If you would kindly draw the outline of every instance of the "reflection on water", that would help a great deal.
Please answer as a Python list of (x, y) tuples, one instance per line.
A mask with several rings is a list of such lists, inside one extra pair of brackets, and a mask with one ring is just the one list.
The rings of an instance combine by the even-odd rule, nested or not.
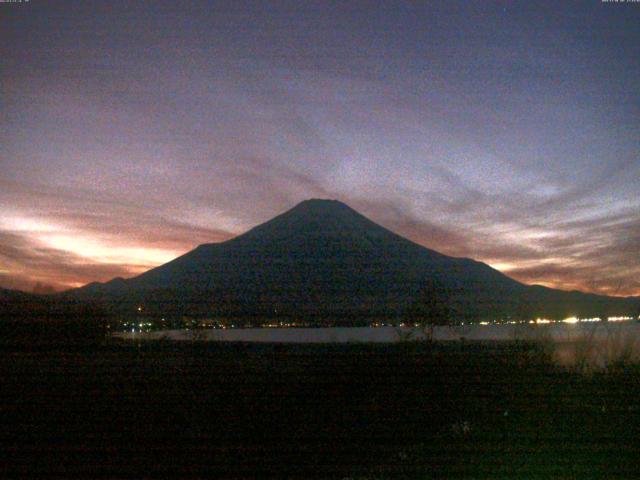
[[(562, 365), (597, 366), (606, 367), (618, 362), (640, 361), (640, 322), (634, 321), (595, 322), (586, 321), (546, 322), (538, 320), (539, 322), (506, 324), (482, 324), (434, 328), (433, 339), (442, 341), (471, 340), (481, 341), (512, 340), (528, 340), (542, 343), (552, 351), (556, 360)], [(347, 328), (266, 328), (187, 330), (169, 330), (141, 333), (120, 333), (115, 335), (129, 339), (166, 339), (193, 341), (229, 341), (287, 343), (348, 343), (367, 342), (388, 343), (404, 341), (419, 341), (426, 338), (425, 334), (420, 328), (388, 327), (374, 328), (361, 327)]]

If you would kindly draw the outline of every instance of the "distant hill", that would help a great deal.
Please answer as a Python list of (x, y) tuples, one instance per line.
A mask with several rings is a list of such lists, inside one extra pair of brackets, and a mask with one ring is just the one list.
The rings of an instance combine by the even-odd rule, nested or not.
[(49, 302), (47, 298), (42, 296), (21, 291), (5, 289), (0, 288), (0, 319), (7, 318), (14, 318), (18, 316), (44, 316), (49, 310)]
[(0, 320), (37, 321), (63, 321), (84, 318), (89, 311), (94, 316), (103, 311), (91, 297), (71, 295), (44, 295), (0, 288)]
[(134, 312), (141, 306), (148, 315), (209, 317), (214, 315), (259, 318), (307, 318), (313, 320), (334, 320), (339, 323), (364, 322), (376, 318), (396, 319), (445, 318), (468, 321), (511, 317), (518, 318), (636, 314), (639, 299), (609, 297), (523, 285), (483, 263), (466, 258), (449, 257), (410, 241), (378, 225), (344, 204), (334, 200), (306, 200), (288, 211), (229, 241), (202, 245), (180, 257), (131, 279), (117, 278), (107, 283), (93, 283), (64, 295), (77, 298), (97, 300), (109, 305), (110, 310), (120, 313)]
[(56, 346), (74, 344), (94, 344), (104, 339), (107, 326), (107, 315), (103, 308), (91, 299), (68, 296), (41, 295), (5, 289), (0, 289), (0, 347), (33, 348), (37, 346)]

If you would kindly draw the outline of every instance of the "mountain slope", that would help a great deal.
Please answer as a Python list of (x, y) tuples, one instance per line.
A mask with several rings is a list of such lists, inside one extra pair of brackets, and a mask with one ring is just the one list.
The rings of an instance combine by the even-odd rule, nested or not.
[(526, 286), (481, 263), (468, 259), (449, 257), (414, 243), (378, 225), (342, 203), (330, 200), (309, 200), (227, 242), (202, 245), (180, 257), (129, 280), (115, 279), (104, 284), (90, 284), (72, 294), (101, 300), (124, 312), (132, 311), (142, 304), (149, 314), (209, 316), (216, 315), (262, 317), (296, 316), (343, 321), (382, 317), (395, 319), (448, 314), (458, 319), (476, 319), (516, 316), (584, 314), (587, 310), (606, 309), (620, 313), (628, 306), (621, 300)]

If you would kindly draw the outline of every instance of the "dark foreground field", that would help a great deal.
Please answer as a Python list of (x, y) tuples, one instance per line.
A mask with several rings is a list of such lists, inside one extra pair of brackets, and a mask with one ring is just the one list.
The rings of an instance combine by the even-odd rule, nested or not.
[(302, 346), (156, 342), (138, 345), (126, 344), (30, 349), (7, 347), (0, 353), (2, 386), (0, 443), (4, 452), (0, 477), (13, 477), (196, 477), (453, 478), (631, 478), (640, 476), (640, 368), (634, 367), (586, 376), (560, 371), (547, 362), (544, 354), (524, 344), (429, 344)]

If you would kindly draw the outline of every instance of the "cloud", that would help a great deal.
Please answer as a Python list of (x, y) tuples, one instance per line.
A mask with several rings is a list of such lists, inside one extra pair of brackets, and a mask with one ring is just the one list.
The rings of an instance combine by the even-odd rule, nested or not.
[(219, 242), (231, 238), (235, 234), (227, 229), (196, 225), (176, 218), (175, 213), (152, 209), (96, 192), (86, 192), (82, 190), (60, 189), (45, 186), (3, 181), (3, 185), (9, 187), (0, 192), (0, 203), (5, 203), (4, 215), (0, 222), (0, 285), (31, 291), (37, 282), (61, 289), (91, 282), (108, 280), (116, 276), (128, 277), (142, 272), (160, 263), (157, 259), (163, 258), (167, 261), (203, 243)]
[[(549, 286), (621, 295), (640, 294), (640, 261), (637, 254), (640, 249), (640, 216), (634, 208), (601, 214), (578, 204), (562, 205), (568, 198), (555, 199), (558, 213), (544, 215), (549, 203), (527, 192), (517, 199), (469, 188), (461, 178), (443, 169), (433, 171), (455, 195), (397, 189), (394, 194), (388, 190), (345, 192), (330, 188), (304, 168), (288, 166), (266, 156), (241, 157), (218, 173), (225, 183), (213, 191), (188, 199), (199, 205), (216, 207), (204, 209), (204, 217), (195, 222), (187, 208), (181, 221), (176, 211), (161, 205), (155, 210), (102, 193), (5, 182), (9, 186), (0, 197), (12, 200), (11, 207), (35, 221), (51, 224), (81, 242), (85, 239), (97, 239), (115, 249), (131, 246), (181, 254), (200, 244), (226, 240), (310, 197), (341, 199), (384, 226), (420, 244), (452, 256), (469, 257), (497, 266), (510, 276), (525, 283), (541, 283)], [(0, 227), (0, 285), (31, 290), (37, 281), (59, 289), (85, 283), (135, 275), (158, 264), (140, 259), (114, 263), (88, 258), (68, 249), (55, 248), (43, 241), (43, 232), (14, 230)], [(218, 218), (232, 219), (224, 228), (217, 227)], [(522, 209), (531, 213), (523, 216)]]
[[(452, 256), (469, 257), (496, 266), (510, 277), (528, 284), (537, 283), (563, 289), (576, 289), (614, 295), (640, 295), (640, 226), (640, 216), (635, 208), (615, 214), (594, 216), (578, 220), (558, 220), (531, 222), (531, 218), (525, 218), (518, 224), (516, 212), (509, 209), (503, 220), (509, 220), (507, 229), (499, 222), (482, 222), (486, 227), (477, 229), (464, 222), (431, 222), (421, 206), (413, 207), (410, 199), (403, 194), (396, 197), (382, 198), (377, 201), (359, 198), (353, 200), (353, 205), (383, 225), (422, 245)], [(478, 207), (469, 202), (469, 215), (480, 215), (487, 206), (483, 203)], [(432, 198), (428, 200), (436, 210), (448, 208)]]
[(119, 276), (127, 277), (146, 270), (149, 266), (136, 264), (108, 264), (92, 261), (67, 251), (46, 247), (33, 240), (27, 235), (12, 233), (0, 232), (0, 260), (3, 266), (0, 276), (0, 283), (7, 288), (15, 288), (31, 291), (38, 282), (52, 286), (57, 289), (63, 289), (96, 281), (104, 281)]
[[(0, 194), (0, 202), (8, 204), (7, 215), (0, 222), (0, 285), (31, 291), (37, 283), (50, 285), (60, 289), (96, 281), (105, 281), (117, 276), (130, 277), (162, 263), (141, 257), (134, 258), (137, 251), (162, 252), (175, 257), (203, 243), (221, 242), (231, 238), (259, 222), (269, 220), (273, 210), (289, 208), (293, 203), (305, 199), (311, 191), (315, 197), (329, 196), (328, 191), (306, 173), (278, 165), (266, 158), (252, 157), (227, 166), (222, 173), (225, 179), (224, 186), (209, 194), (195, 199), (195, 203), (203, 206), (204, 218), (194, 215), (193, 203), (182, 211), (183, 220), (179, 219), (181, 209), (159, 205), (154, 209), (104, 192), (79, 189), (61, 189), (46, 185), (18, 182), (0, 178), (0, 184), (7, 187)], [(216, 228), (221, 217), (216, 212), (245, 213), (233, 219), (229, 228)]]
[[(54, 37), (55, 45), (37, 40), (48, 37), (45, 11), (39, 13), (43, 28), (7, 30), (12, 48), (7, 70), (8, 102), (0, 184), (0, 283), (32, 286), (37, 281), (61, 286), (134, 274), (158, 262), (132, 253), (174, 256), (203, 243), (224, 241), (310, 197), (339, 198), (385, 226), (421, 244), (450, 255), (469, 257), (499, 266), (518, 280), (607, 292), (638, 293), (638, 214), (634, 183), (638, 176), (636, 115), (632, 96), (628, 109), (611, 109), (613, 83), (592, 78), (584, 89), (549, 88), (550, 73), (563, 73), (570, 79), (592, 69), (575, 67), (572, 47), (557, 50), (557, 40), (534, 47), (519, 31), (505, 30), (506, 38), (496, 38), (493, 21), (474, 27), (488, 43), (481, 48), (457, 34), (449, 36), (436, 24), (429, 38), (415, 38), (436, 14), (421, 18), (400, 8), (397, 16), (381, 15), (396, 30), (354, 27), (348, 14), (291, 17), (283, 11), (261, 12), (258, 17), (223, 8), (214, 14), (202, 11), (191, 18), (195, 26), (216, 22), (212, 38), (195, 29), (169, 37), (161, 61), (147, 58), (148, 31), (123, 32), (120, 25), (95, 25), (95, 14), (68, 18), (101, 28), (102, 34), (137, 40), (123, 51), (118, 41), (107, 58), (114, 64), (95, 65), (101, 46), (69, 41), (82, 27)], [(574, 99), (593, 89), (608, 92), (604, 104)], [(117, 261), (79, 255), (92, 249), (103, 257), (108, 249), (121, 256)], [(578, 60), (585, 66), (602, 63), (588, 55)], [(633, 75), (616, 75), (615, 84), (632, 81)], [(612, 42), (598, 42), (582, 52), (593, 52)], [(22, 38), (25, 31), (36, 32), (36, 37)], [(171, 23), (171, 15), (156, 20)]]

